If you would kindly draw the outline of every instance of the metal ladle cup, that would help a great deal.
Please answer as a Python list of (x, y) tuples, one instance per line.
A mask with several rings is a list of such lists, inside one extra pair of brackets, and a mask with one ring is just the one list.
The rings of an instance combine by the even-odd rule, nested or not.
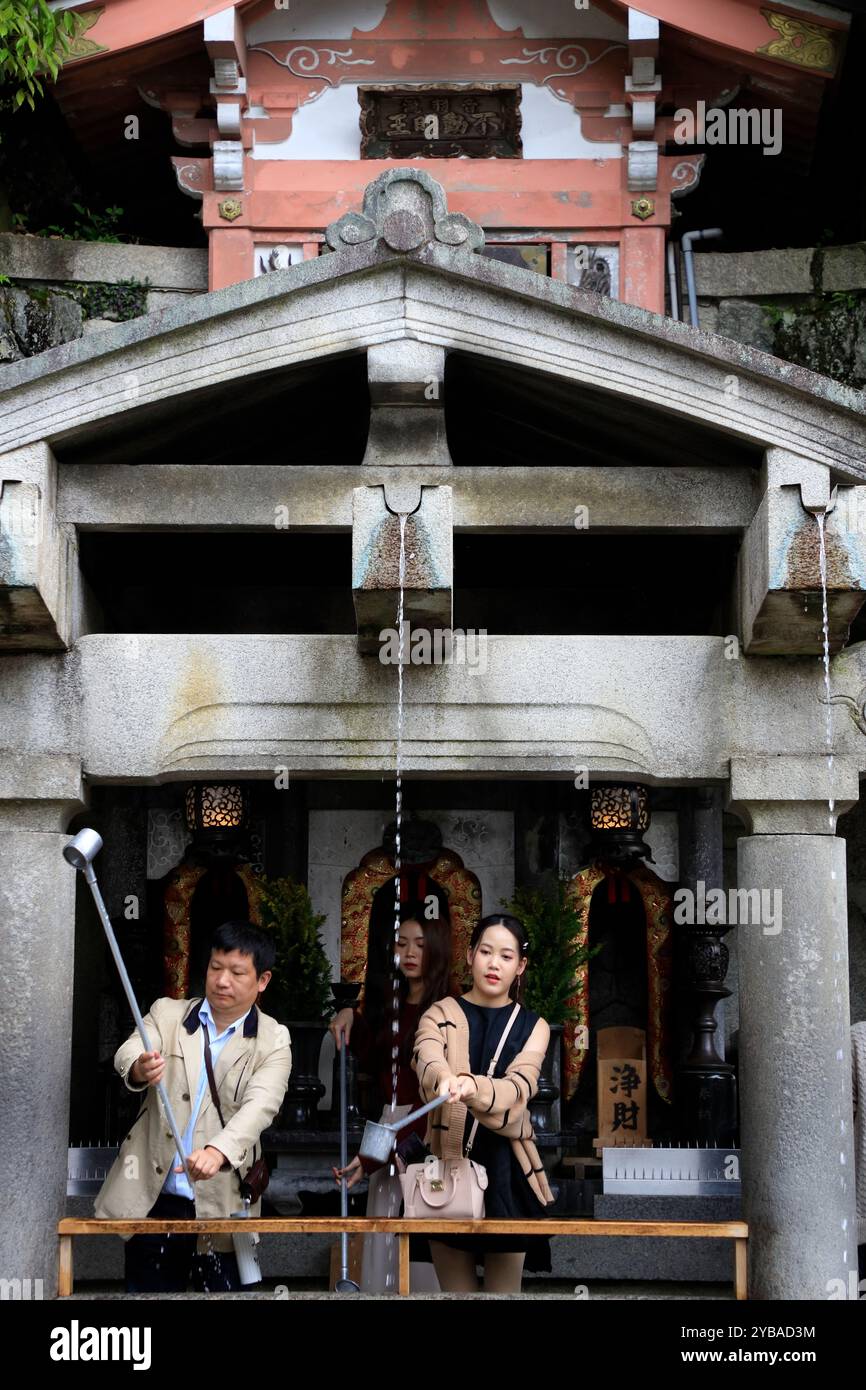
[(447, 1094), (436, 1098), (417, 1110), (396, 1121), (391, 1125), (367, 1120), (359, 1151), (362, 1157), (384, 1163), (388, 1161), (396, 1140), (397, 1133), (418, 1118), (426, 1114), (450, 1099)]

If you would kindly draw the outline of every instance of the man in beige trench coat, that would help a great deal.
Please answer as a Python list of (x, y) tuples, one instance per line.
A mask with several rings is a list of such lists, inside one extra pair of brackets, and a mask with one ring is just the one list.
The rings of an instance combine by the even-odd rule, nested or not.
[[(137, 1029), (115, 1054), (114, 1065), (129, 1090), (144, 1092), (142, 1105), (94, 1204), (99, 1218), (160, 1217), (173, 1218), (226, 1217), (241, 1207), (240, 1182), (260, 1154), (260, 1135), (278, 1113), (292, 1068), (289, 1030), (258, 1008), (258, 1001), (270, 978), (275, 955), (271, 936), (247, 922), (227, 922), (214, 931), (203, 1000), (158, 998), (143, 1021), (153, 1050), (146, 1052)], [(126, 1283), (128, 1292), (185, 1291), (191, 1279), (196, 1290), (223, 1291), (241, 1288), (230, 1236), (136, 1235), (126, 1241)], [(155, 1087), (163, 1079), (187, 1155), (194, 1188), (188, 1183)], [(223, 1122), (212, 1099), (205, 1062), (206, 1035)], [(260, 1214), (260, 1201), (249, 1208), (252, 1215)]]

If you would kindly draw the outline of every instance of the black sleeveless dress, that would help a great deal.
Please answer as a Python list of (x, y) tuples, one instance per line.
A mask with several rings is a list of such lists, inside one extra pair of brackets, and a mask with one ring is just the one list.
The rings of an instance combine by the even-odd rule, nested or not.
[[(470, 1157), (485, 1167), (489, 1179), (485, 1195), (485, 1218), (540, 1218), (546, 1211), (527, 1181), (508, 1139), (479, 1122)], [(485, 1253), (525, 1253), (524, 1269), (533, 1272), (551, 1272), (550, 1242), (547, 1236), (438, 1236), (430, 1237), (452, 1248), (468, 1251), (480, 1260)], [(459, 997), (458, 1002), (466, 1015), (469, 1027), (470, 1070), (476, 1074), (485, 1074), (513, 1009), (513, 1002), (499, 1008), (481, 1006)], [(499, 1079), (525, 1045), (539, 1019), (538, 1014), (521, 1006), (493, 1074)], [(475, 1119), (468, 1107), (464, 1135), (464, 1151)]]

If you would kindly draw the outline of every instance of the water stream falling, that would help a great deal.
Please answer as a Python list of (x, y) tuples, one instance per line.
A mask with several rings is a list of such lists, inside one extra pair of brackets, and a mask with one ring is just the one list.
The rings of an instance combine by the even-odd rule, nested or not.
[(404, 655), (404, 594), (406, 561), (405, 532), (407, 515), (400, 512), (399, 590), (397, 622), (398, 638), (398, 668), (397, 675), (398, 687), (397, 710), (396, 774), (395, 897), (392, 1018), (392, 1111), (397, 1105), (399, 1045), (397, 1036), (399, 1028), (399, 977), (397, 947), (400, 929), (401, 849), (402, 803), (402, 750), (404, 679), (403, 667)]
[[(398, 641), (396, 769), (395, 893), (392, 968), (392, 1084), (391, 1111), (396, 1110), (398, 1089), (399, 1051), (400, 980), (397, 947), (400, 932), (401, 882), (402, 775), (402, 745), (404, 702), (404, 600), (406, 561), (406, 546), (405, 535), (407, 514), (400, 512), (398, 516), (400, 529), (398, 578), (399, 586), (397, 621)], [(391, 1247), (385, 1274), (386, 1290), (396, 1282), (395, 1249), (396, 1242), (389, 1237)], [(388, 1172), (392, 1179), (397, 1172), (393, 1152)], [(389, 1210), (388, 1215), (397, 1214)]]
[[(835, 804), (833, 793), (833, 722), (830, 681), (829, 628), (827, 594), (827, 562), (825, 528), (826, 513), (817, 511), (816, 516), (819, 535), (819, 561), (822, 592), (823, 666), (825, 694), (825, 735), (827, 751), (828, 781), (828, 809), (830, 833), (835, 834), (836, 825)], [(836, 875), (835, 869), (831, 869), (831, 876), (835, 881)]]

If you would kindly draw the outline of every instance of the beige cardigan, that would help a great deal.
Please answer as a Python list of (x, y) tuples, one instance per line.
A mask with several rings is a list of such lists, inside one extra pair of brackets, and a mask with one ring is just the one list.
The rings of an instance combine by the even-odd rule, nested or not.
[(418, 1076), (420, 1093), (425, 1101), (436, 1098), (441, 1080), (449, 1074), (472, 1076), (476, 1091), (464, 1102), (448, 1103), (431, 1112), (428, 1122), (427, 1143), (437, 1157), (461, 1157), (467, 1107), (479, 1122), (510, 1140), (521, 1169), (540, 1202), (547, 1205), (554, 1201), (535, 1143), (527, 1105), (538, 1091), (538, 1080), (551, 1034), (547, 1023), (540, 1018), (523, 1049), (508, 1066), (503, 1077), (494, 1079), (471, 1073), (469, 1055), (469, 1027), (466, 1015), (456, 999), (447, 997), (430, 1006), (420, 1020), (416, 1034), (412, 1065)]
[[(193, 1136), (193, 1148), (215, 1145), (225, 1156), (230, 1167), (194, 1184), (196, 1217), (225, 1218), (240, 1206), (239, 1177), (245, 1177), (254, 1160), (262, 1131), (272, 1122), (282, 1103), (291, 1070), (291, 1044), (288, 1029), (253, 1005), (242, 1031), (231, 1036), (215, 1062), (214, 1076), (226, 1126), (222, 1124), (206, 1085)], [(129, 1090), (142, 1093), (142, 1104), (96, 1199), (93, 1213), (101, 1219), (146, 1217), (161, 1192), (175, 1153), (175, 1144), (155, 1088), (133, 1083), (128, 1073), (144, 1048), (137, 1029), (115, 1053), (114, 1066)], [(201, 1075), (202, 1051), (198, 1010), (201, 1000), (157, 998), (143, 1021), (152, 1048), (158, 1049), (167, 1062), (164, 1079), (172, 1108), (182, 1131), (186, 1127)], [(231, 1236), (198, 1237), (198, 1250), (233, 1250)], [(260, 1215), (260, 1201), (250, 1207), (251, 1216)]]

